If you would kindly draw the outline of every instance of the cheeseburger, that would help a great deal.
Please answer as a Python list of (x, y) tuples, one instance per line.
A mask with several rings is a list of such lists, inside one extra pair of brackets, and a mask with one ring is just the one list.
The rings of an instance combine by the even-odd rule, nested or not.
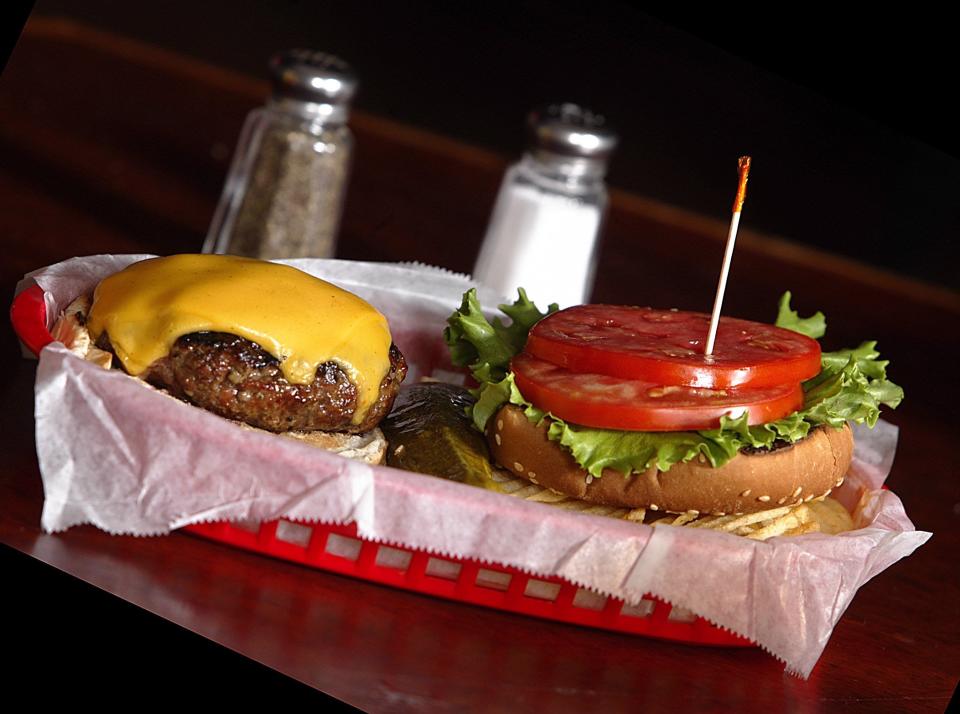
[(558, 312), (555, 305), (542, 314), (520, 289), (518, 301), (500, 308), (512, 321), (487, 320), (473, 290), (467, 293), (444, 333), (455, 364), (469, 367), (479, 386), (469, 415), (487, 440), (493, 460), (514, 476), (573, 499), (609, 507), (645, 510), (672, 524), (704, 522), (704, 518), (738, 527), (760, 522), (767, 512), (818, 506), (842, 481), (852, 459), (853, 438), (849, 422), (875, 424), (881, 403), (894, 408), (902, 398), (902, 389), (886, 379), (885, 368), (872, 342), (837, 352), (822, 352), (817, 340), (826, 330), (822, 313), (804, 319), (791, 309), (789, 292), (781, 300), (776, 326), (721, 317), (713, 357), (703, 356), (710, 315), (682, 311), (607, 305), (582, 305)]
[(91, 296), (84, 296), (69, 307), (54, 331), (54, 336), (85, 358), (120, 368), (179, 399), (250, 427), (291, 436), (371, 461), (380, 462), (386, 445), (377, 425), (390, 410), (407, 368), (403, 356), (392, 342), (386, 318), (359, 297), (290, 266), (234, 256), (214, 255), (176, 255), (139, 261), (99, 282)]

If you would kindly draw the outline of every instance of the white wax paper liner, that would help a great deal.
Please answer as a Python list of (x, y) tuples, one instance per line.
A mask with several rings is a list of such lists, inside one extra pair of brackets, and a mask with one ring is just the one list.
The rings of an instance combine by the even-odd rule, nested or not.
[[(123, 374), (85, 363), (56, 343), (42, 350), (36, 380), (36, 439), (45, 496), (41, 527), (51, 533), (87, 522), (113, 534), (158, 535), (189, 524), (212, 521), (257, 521), (286, 518), (333, 523), (356, 522), (360, 536), (439, 554), (507, 565), (541, 576), (560, 576), (582, 587), (636, 604), (648, 593), (754, 641), (784, 662), (789, 671), (806, 678), (826, 645), (833, 628), (861, 585), (924, 543), (932, 534), (915, 530), (896, 495), (880, 488), (892, 463), (898, 430), (883, 421), (872, 431), (857, 427), (855, 463), (836, 496), (853, 510), (858, 530), (835, 536), (815, 534), (758, 542), (718, 532), (670, 527), (653, 528), (604, 517), (577, 514), (422, 475), (350, 461), (298, 442), (242, 429), (214, 415), (182, 403)], [(421, 266), (322, 260), (284, 261), (360, 294), (389, 318), (394, 338), (410, 363), (412, 378), (451, 371), (439, 333), (471, 282), (467, 277)], [(146, 256), (96, 256), (72, 259), (30, 274), (17, 289), (36, 281), (46, 292), (49, 320), (104, 276)], [(491, 306), (500, 298), (481, 289), (481, 302)]]

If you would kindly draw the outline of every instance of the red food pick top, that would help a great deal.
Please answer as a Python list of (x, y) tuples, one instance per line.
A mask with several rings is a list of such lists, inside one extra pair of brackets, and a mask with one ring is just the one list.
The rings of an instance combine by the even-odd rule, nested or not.
[(734, 387), (769, 387), (798, 384), (820, 372), (820, 347), (817, 341), (795, 332), (766, 324), (725, 317), (720, 318), (714, 352), (709, 358), (703, 354), (711, 316), (701, 313), (625, 306), (581, 305), (552, 314), (537, 323), (529, 334), (525, 349), (529, 354), (575, 372), (599, 374), (627, 379), (637, 379), (660, 385), (684, 386), (723, 389)]

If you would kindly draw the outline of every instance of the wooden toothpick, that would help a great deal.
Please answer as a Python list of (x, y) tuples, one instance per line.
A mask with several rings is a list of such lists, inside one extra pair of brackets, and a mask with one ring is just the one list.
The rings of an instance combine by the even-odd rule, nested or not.
[(743, 205), (746, 195), (746, 187), (751, 161), (749, 156), (739, 157), (738, 164), (739, 179), (737, 193), (734, 201), (732, 216), (713, 308), (707, 342), (704, 354), (708, 357), (712, 356), (723, 299)]

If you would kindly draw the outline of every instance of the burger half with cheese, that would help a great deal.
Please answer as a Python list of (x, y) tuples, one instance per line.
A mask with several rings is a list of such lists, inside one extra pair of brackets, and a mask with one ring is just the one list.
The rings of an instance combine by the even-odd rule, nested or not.
[(842, 482), (852, 458), (853, 441), (849, 422), (875, 424), (881, 403), (895, 408), (903, 391), (886, 378), (885, 367), (871, 341), (853, 349), (822, 354), (817, 340), (826, 330), (822, 313), (802, 320), (790, 307), (788, 292), (781, 300), (776, 326), (721, 317), (713, 357), (703, 355), (710, 317), (704, 314), (626, 306), (586, 305), (541, 313), (521, 289), (516, 303), (500, 307), (512, 322), (486, 319), (473, 290), (467, 293), (444, 333), (455, 364), (468, 366), (479, 385), (471, 414), (475, 426), (485, 434), (493, 460), (515, 476), (576, 499), (600, 505), (682, 515), (684, 522), (708, 516), (747, 522), (752, 514), (819, 503)]
[(85, 358), (119, 368), (184, 401), (250, 427), (283, 434), (374, 463), (382, 462), (386, 444), (377, 426), (390, 409), (407, 369), (403, 356), (392, 341), (386, 318), (360, 297), (290, 266), (234, 256), (189, 254), (149, 259), (135, 263), (100, 282), (91, 296), (83, 296), (70, 306), (54, 329), (54, 337)]

